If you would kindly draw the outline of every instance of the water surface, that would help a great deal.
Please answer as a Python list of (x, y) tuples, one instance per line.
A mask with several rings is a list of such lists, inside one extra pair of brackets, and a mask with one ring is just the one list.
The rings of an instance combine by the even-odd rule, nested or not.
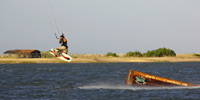
[(188, 63), (96, 63), (76, 64), (72, 63), (58, 64), (0, 64), (0, 98), (3, 99), (53, 99), (84, 100), (88, 100), (92, 99), (99, 100), (119, 100), (132, 99), (130, 100), (151, 99), (155, 100), (164, 99), (170, 99), (174, 100), (183, 99), (200, 99), (200, 87), (137, 87), (129, 86), (125, 85), (125, 81), (127, 73), (131, 69), (149, 74), (172, 79), (195, 84), (200, 84), (200, 62), (190, 62)]

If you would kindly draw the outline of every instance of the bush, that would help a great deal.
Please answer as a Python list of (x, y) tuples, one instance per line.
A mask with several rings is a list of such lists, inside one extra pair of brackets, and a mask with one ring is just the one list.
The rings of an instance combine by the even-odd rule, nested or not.
[(116, 53), (108, 52), (106, 56), (108, 56), (117, 57)]
[(160, 48), (155, 50), (149, 51), (149, 50), (145, 53), (142, 54), (142, 53), (136, 50), (135, 52), (131, 52), (131, 51), (127, 53), (126, 52), (126, 56), (131, 57), (157, 57), (172, 56), (176, 56), (176, 54), (173, 50), (164, 48)]
[(176, 56), (176, 54), (173, 50), (164, 48), (160, 48), (155, 50), (149, 51), (148, 51), (142, 55), (145, 57), (158, 57), (171, 56)]
[(200, 57), (200, 54), (194, 54), (194, 56)]
[(142, 53), (136, 50), (135, 52), (131, 52), (131, 51), (125, 54), (127, 55), (125, 56), (132, 57), (130, 56), (135, 57), (142, 57)]

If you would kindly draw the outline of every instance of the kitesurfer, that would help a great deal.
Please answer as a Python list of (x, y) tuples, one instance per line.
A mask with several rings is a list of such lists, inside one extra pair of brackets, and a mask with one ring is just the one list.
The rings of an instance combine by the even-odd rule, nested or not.
[(63, 32), (62, 34), (59, 38), (59, 44), (61, 44), (61, 47), (58, 47), (57, 50), (62, 51), (62, 52), (67, 54), (68, 53), (68, 49), (67, 42), (66, 37), (65, 39)]

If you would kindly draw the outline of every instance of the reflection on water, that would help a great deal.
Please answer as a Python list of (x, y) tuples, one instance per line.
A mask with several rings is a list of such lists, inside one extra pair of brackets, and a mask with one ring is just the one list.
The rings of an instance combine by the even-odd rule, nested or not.
[(122, 99), (167, 99), (200, 99), (200, 86), (194, 87), (134, 87), (129, 85), (125, 85), (125, 80), (129, 69), (131, 69), (145, 73), (158, 76), (172, 79), (190, 83), (195, 84), (200, 84), (200, 74), (199, 76), (200, 68), (200, 62), (191, 62), (189, 63), (100, 63), (78, 64), (73, 64), (69, 63), (63, 64), (0, 64), (0, 98), (3, 99), (80, 99), (87, 99), (107, 99), (111, 100)]

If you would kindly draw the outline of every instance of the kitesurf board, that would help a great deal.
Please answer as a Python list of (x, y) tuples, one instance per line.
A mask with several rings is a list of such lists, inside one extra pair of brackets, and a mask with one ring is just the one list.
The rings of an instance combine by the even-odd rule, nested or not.
[(67, 62), (71, 62), (72, 61), (72, 57), (67, 54), (60, 52), (59, 51), (55, 49), (51, 49), (50, 53), (54, 56), (55, 56), (60, 59)]

